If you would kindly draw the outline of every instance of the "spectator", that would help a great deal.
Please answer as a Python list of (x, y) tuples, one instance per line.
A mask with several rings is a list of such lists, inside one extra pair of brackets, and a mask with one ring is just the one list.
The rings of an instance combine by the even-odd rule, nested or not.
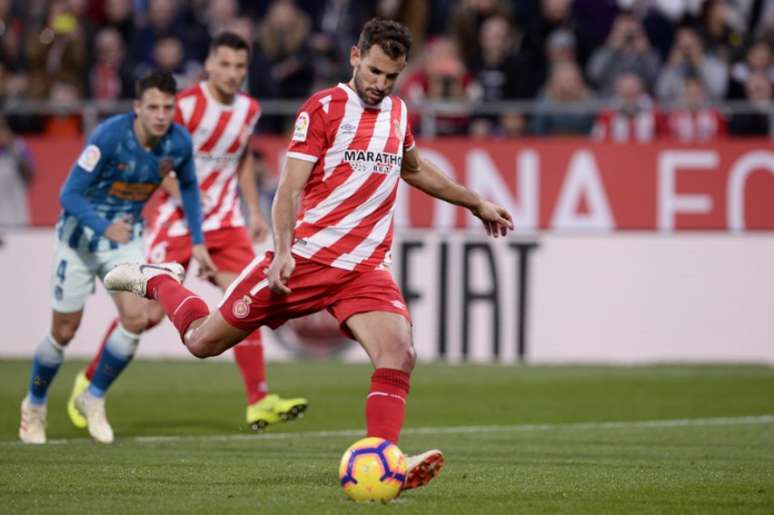
[(414, 53), (423, 46), (429, 18), (429, 9), (426, 0), (376, 0), (374, 9), (369, 18), (374, 16), (399, 22), (408, 28), (412, 36), (412, 53)]
[(327, 0), (319, 20), (319, 28), (309, 41), (315, 73), (315, 85), (310, 89), (315, 90), (322, 89), (338, 82), (347, 80), (351, 74), (351, 68), (348, 57), (351, 48), (357, 40), (364, 22), (368, 17), (369, 7), (366, 3), (353, 0)]
[(96, 51), (96, 60), (90, 71), (89, 82), (91, 97), (97, 100), (112, 100), (133, 98), (133, 82), (130, 70), (125, 61), (125, 47), (120, 32), (116, 29), (108, 26), (102, 29), (97, 33), (95, 41)]
[(666, 101), (679, 97), (683, 81), (690, 76), (696, 76), (700, 79), (707, 94), (714, 101), (720, 100), (725, 96), (728, 80), (727, 69), (724, 63), (717, 58), (706, 53), (700, 39), (695, 31), (687, 26), (679, 29), (669, 58), (659, 77), (656, 89), (659, 99)]
[(541, 0), (539, 16), (532, 16), (531, 22), (527, 24), (521, 44), (521, 54), (528, 63), (532, 74), (536, 76), (535, 87), (532, 93), (533, 97), (543, 85), (548, 75), (550, 58), (547, 53), (549, 48), (549, 38), (559, 30), (571, 34), (573, 56), (584, 66), (591, 52), (591, 39), (581, 28), (572, 17), (572, 0)]
[(659, 71), (660, 59), (655, 51), (651, 47), (648, 39), (639, 20), (627, 12), (616, 17), (609, 36), (604, 46), (597, 49), (592, 55), (588, 67), (588, 76), (602, 96), (608, 98), (616, 92), (616, 85), (620, 75), (633, 73), (639, 76), (646, 90), (650, 91), (655, 84)]
[(539, 100), (537, 108), (537, 114), (534, 120), (532, 133), (540, 135), (556, 135), (589, 134), (594, 120), (590, 114), (581, 112), (567, 112), (569, 108), (588, 101), (591, 96), (584, 82), (578, 65), (571, 62), (564, 62), (556, 65), (552, 70), (544, 93)]
[[(186, 89), (196, 83), (202, 78), (203, 70), (201, 63), (196, 61), (186, 59), (182, 41), (178, 37), (170, 35), (159, 38), (153, 50), (153, 68), (159, 71), (171, 72), (174, 76), (179, 90)], [(150, 69), (146, 72), (140, 75), (144, 75), (150, 72)]]
[(80, 89), (76, 83), (67, 81), (66, 79), (57, 79), (51, 83), (49, 100), (53, 111), (53, 113), (45, 117), (43, 124), (44, 134), (49, 137), (60, 137), (64, 138), (81, 136), (82, 131), (81, 121), (81, 116), (73, 110), (73, 105), (81, 99)]
[(34, 168), (28, 151), (23, 141), (15, 137), (4, 118), (0, 115), (0, 194), (2, 198), (0, 202), (0, 227), (17, 226), (26, 226), (29, 222), (29, 215), (27, 201), (27, 190), (34, 174)]
[(105, 20), (103, 28), (108, 27), (117, 30), (121, 36), (124, 49), (128, 48), (131, 43), (135, 27), (132, 12), (132, 0), (105, 0), (104, 9)]
[(210, 0), (206, 11), (207, 15), (206, 20), (209, 34), (211, 38), (215, 36), (226, 29), (226, 27), (239, 17), (239, 6), (236, 0)]
[(729, 132), (736, 136), (766, 136), (770, 134), (770, 119), (772, 88), (771, 83), (763, 73), (753, 73), (748, 78), (746, 84), (746, 97), (753, 111), (735, 113), (731, 118), (729, 124)]
[(300, 99), (307, 96), (314, 79), (314, 69), (311, 62), (311, 54), (306, 42), (310, 35), (311, 23), (308, 16), (296, 6), (292, 0), (276, 0), (270, 7), (265, 18), (258, 27), (258, 44), (268, 66), (266, 78), (276, 83), (278, 93), (284, 98)]
[(143, 72), (143, 67), (152, 66), (154, 50), (158, 41), (164, 38), (171, 36), (178, 38), (182, 44), (184, 53), (183, 62), (191, 61), (202, 62), (206, 57), (208, 45), (208, 38), (205, 29), (193, 22), (185, 24), (177, 0), (149, 0), (147, 18), (138, 23), (140, 27), (135, 30), (130, 52), (132, 63), (141, 69), (135, 72), (139, 77)]
[(85, 92), (85, 81), (88, 66), (87, 41), (84, 26), (78, 19), (66, 0), (54, 0), (51, 5), (42, 25), (32, 27), (27, 32), (25, 57), (28, 65), (29, 79), (26, 96), (38, 99), (49, 97), (53, 81), (63, 81), (76, 88), (79, 96)]
[(479, 35), (483, 24), (489, 17), (497, 15), (510, 20), (511, 10), (507, 2), (500, 0), (460, 0), (451, 17), (448, 33), (452, 36), (459, 50), (460, 56), (466, 66), (470, 65), (476, 56), (480, 55), (481, 49), (479, 45)]
[(745, 54), (745, 60), (734, 64), (731, 68), (728, 92), (728, 99), (743, 99), (745, 96), (745, 85), (749, 77), (753, 74), (760, 73), (768, 77), (770, 82), (774, 84), (774, 56), (770, 45), (765, 39), (759, 39), (751, 44)]
[(645, 91), (643, 81), (639, 75), (631, 72), (621, 74), (615, 81), (615, 94), (612, 107), (604, 110), (598, 115), (592, 132), (593, 138), (602, 141), (625, 142), (651, 142), (661, 134), (661, 116), (652, 105), (652, 101)]
[[(525, 81), (526, 97), (530, 98), (534, 98), (538, 96), (542, 90), (546, 82), (548, 76), (549, 70), (558, 65), (564, 63), (577, 63), (577, 57), (576, 52), (577, 44), (575, 36), (572, 32), (564, 28), (560, 28), (552, 32), (546, 40), (545, 56), (547, 60), (541, 59), (540, 64), (537, 64), (533, 61), (525, 64), (529, 71), (523, 74), (522, 80)], [(524, 52), (519, 55), (523, 56)]]
[(668, 136), (682, 142), (707, 142), (727, 134), (727, 124), (721, 113), (716, 109), (709, 106), (703, 83), (699, 78), (694, 76), (686, 78), (683, 83), (679, 104), (676, 108), (670, 111), (666, 118), (666, 132)]
[(481, 88), (483, 101), (497, 101), (506, 99), (523, 98), (527, 95), (527, 86), (525, 80), (531, 73), (513, 51), (513, 35), (509, 20), (505, 16), (495, 15), (488, 18), (482, 25), (479, 40), (481, 53), (474, 58), (471, 67), (471, 72)]
[[(413, 127), (420, 131), (427, 131), (428, 127), (421, 126), (416, 107), (427, 101), (461, 101), (477, 99), (480, 91), (475, 83), (471, 74), (467, 71), (454, 42), (445, 38), (439, 38), (428, 43), (421, 68), (408, 76), (400, 93), (410, 104), (414, 112), (410, 120)], [(466, 110), (446, 111), (436, 117), (436, 132), (440, 135), (452, 135), (463, 134), (467, 132), (469, 117)]]
[(729, 63), (733, 56), (737, 55), (744, 40), (744, 36), (731, 25), (731, 10), (728, 0), (706, 0), (703, 4), (701, 10), (701, 24), (698, 31), (707, 53), (716, 57), (724, 63)]

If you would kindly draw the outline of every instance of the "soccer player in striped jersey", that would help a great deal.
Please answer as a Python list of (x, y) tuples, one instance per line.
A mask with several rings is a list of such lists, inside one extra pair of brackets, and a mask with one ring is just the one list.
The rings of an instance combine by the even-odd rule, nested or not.
[[(389, 252), (392, 240), (394, 207), (399, 178), (435, 197), (470, 209), (493, 237), (505, 236), (514, 226), (507, 210), (482, 198), (446, 177), (436, 166), (421, 158), (416, 150), (404, 102), (390, 93), (407, 60), (411, 36), (403, 24), (376, 19), (367, 22), (349, 58), (354, 70), (350, 82), (316, 93), (304, 104), (298, 114), (286, 164), (273, 205), (274, 251), (253, 261), (232, 284), (218, 308), (211, 313), (204, 302), (180, 285), (171, 263), (152, 270), (129, 264), (118, 267), (106, 277), (106, 286), (160, 301), (191, 353), (199, 357), (218, 355), (262, 326), (277, 327), (289, 319), (327, 308), (339, 320), (343, 332), (355, 338), (367, 352), (375, 369), (365, 404), (367, 434), (397, 443), (404, 417), (410, 379), (416, 358), (411, 339), (411, 324), (406, 305), (389, 269)], [(439, 471), (444, 459), (440, 451), (431, 450), (409, 458), (404, 490), (427, 484)]]
[[(255, 165), (248, 146), (260, 113), (260, 105), (256, 100), (239, 91), (245, 79), (249, 57), (249, 45), (242, 37), (230, 32), (223, 32), (213, 40), (205, 66), (208, 76), (206, 80), (178, 94), (175, 121), (190, 132), (193, 142), (195, 167), (198, 178), (202, 205), (204, 241), (218, 270), (209, 280), (224, 291), (255, 256), (251, 240), (262, 241), (268, 234), (268, 227), (261, 212), (255, 182)], [(246, 421), (255, 430), (295, 418), (306, 409), (308, 402), (303, 398), (285, 399), (268, 392), (260, 329), (256, 330), (234, 349), (234, 356), (242, 376), (247, 398)], [(161, 201), (153, 215), (148, 237), (146, 258), (149, 263), (175, 261), (188, 268), (192, 255), (191, 232), (182, 209), (177, 181), (171, 176), (164, 180)], [(97, 370), (102, 349), (118, 330), (116, 320), (108, 327), (102, 346), (88, 367), (77, 376), (68, 403), (68, 413), (75, 426), (86, 427), (86, 422), (75, 407), (75, 399), (89, 384)], [(153, 326), (163, 318), (164, 312), (158, 303), (152, 302), (148, 325)], [(249, 214), (248, 227), (243, 217), (239, 198), (240, 189)]]
[[(115, 265), (129, 261), (140, 262), (143, 257), (141, 237), (143, 228), (141, 213), (146, 201), (167, 175), (174, 171), (178, 178), (185, 214), (191, 229), (194, 257), (208, 274), (214, 266), (204, 245), (198, 184), (194, 168), (191, 139), (185, 129), (173, 123), (176, 85), (171, 74), (155, 72), (138, 82), (134, 112), (112, 117), (99, 125), (91, 135), (61, 190), (60, 199), (63, 208), (57, 227), (58, 242), (52, 279), (53, 307), (51, 331), (38, 346), (33, 359), (29, 391), (22, 403), (19, 436), (24, 443), (46, 443), (47, 392), (64, 358), (64, 349), (74, 336), (80, 323), (86, 298), (94, 291), (96, 276), (102, 280)], [(93, 379), (91, 386), (76, 399), (75, 407), (87, 422), (90, 434), (99, 442), (112, 443), (113, 433), (105, 417), (104, 392), (115, 377), (126, 365), (133, 355), (141, 332), (147, 324), (148, 301), (123, 293), (113, 293), (119, 320), (116, 333), (103, 352), (98, 373)]]

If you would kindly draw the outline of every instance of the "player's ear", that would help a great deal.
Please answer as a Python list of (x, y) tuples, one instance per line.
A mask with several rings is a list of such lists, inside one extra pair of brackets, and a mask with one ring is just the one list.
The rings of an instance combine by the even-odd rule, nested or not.
[(354, 67), (358, 66), (359, 63), (361, 58), (361, 53), (359, 49), (356, 45), (353, 45), (351, 49), (350, 58), (350, 64)]
[(141, 107), (141, 100), (137, 99), (136, 98), (133, 102), (133, 107), (135, 114), (139, 116)]

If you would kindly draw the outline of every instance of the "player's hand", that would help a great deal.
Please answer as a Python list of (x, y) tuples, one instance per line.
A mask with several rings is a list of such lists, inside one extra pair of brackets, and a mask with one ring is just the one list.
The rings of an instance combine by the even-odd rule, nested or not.
[(289, 252), (282, 254), (275, 254), (267, 272), (267, 278), (269, 282), (269, 287), (276, 293), (284, 295), (290, 294), (292, 290), (287, 285), (290, 277), (295, 267), (295, 260)]
[(218, 271), (217, 267), (212, 260), (206, 247), (204, 244), (197, 244), (192, 246), (192, 257), (199, 263), (199, 271), (198, 276), (204, 278), (210, 279), (214, 277)]
[(481, 199), (479, 203), (470, 211), (482, 221), (486, 230), (487, 234), (495, 238), (502, 236), (506, 236), (508, 231), (514, 229), (514, 225), (510, 213), (502, 207), (486, 200)]
[(263, 242), (269, 234), (269, 226), (261, 213), (254, 213), (250, 215), (249, 227), (250, 233), (254, 242), (259, 243)]
[(131, 221), (131, 216), (127, 215), (110, 224), (104, 233), (105, 237), (117, 243), (127, 243), (130, 241), (132, 234), (132, 226), (129, 222)]

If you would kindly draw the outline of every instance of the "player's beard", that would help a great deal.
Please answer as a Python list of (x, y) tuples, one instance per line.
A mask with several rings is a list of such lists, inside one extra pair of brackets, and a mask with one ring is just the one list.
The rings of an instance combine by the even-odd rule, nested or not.
[(363, 85), (359, 78), (359, 69), (356, 68), (354, 72), (353, 79), (355, 90), (362, 102), (366, 105), (371, 106), (375, 106), (381, 103), (385, 96), (389, 94), (388, 90), (383, 96), (376, 101), (371, 100), (368, 96), (367, 88)]

